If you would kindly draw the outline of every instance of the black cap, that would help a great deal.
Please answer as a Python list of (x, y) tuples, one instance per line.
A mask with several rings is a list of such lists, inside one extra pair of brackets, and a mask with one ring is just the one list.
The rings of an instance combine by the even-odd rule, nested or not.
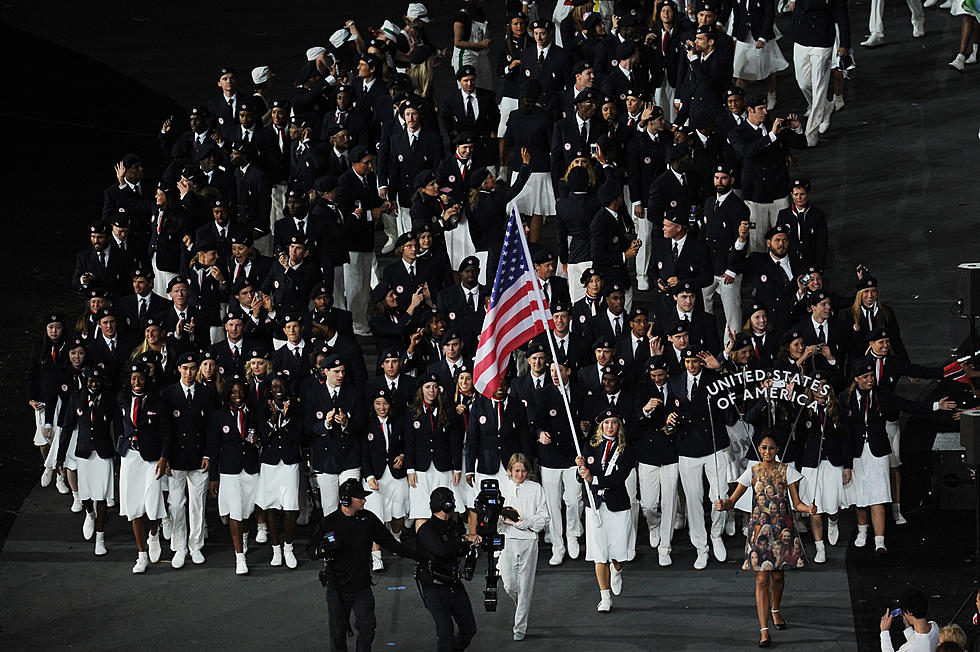
[(668, 359), (663, 355), (659, 355), (655, 356), (651, 356), (646, 363), (646, 368), (647, 372), (658, 370), (669, 370), (669, 366)]
[(874, 366), (867, 358), (863, 357), (855, 360), (852, 364), (850, 372), (851, 378), (856, 378), (874, 372)]
[(185, 364), (199, 364), (200, 358), (197, 352), (189, 351), (184, 353), (179, 357), (177, 362), (178, 366)]
[(480, 268), (480, 263), (479, 259), (475, 256), (467, 256), (461, 261), (457, 271), (462, 272), (465, 268), (472, 267)]
[(779, 234), (784, 234), (788, 235), (790, 232), (790, 227), (786, 224), (776, 224), (766, 231), (765, 235), (765, 239), (768, 240), (774, 237)]
[(667, 330), (666, 335), (667, 337), (685, 334), (689, 333), (689, 328), (687, 320), (678, 320), (678, 322), (674, 324)]
[(175, 285), (180, 284), (190, 285), (190, 280), (186, 277), (178, 275), (171, 279), (168, 283), (167, 288), (168, 293), (172, 291)]
[(891, 330), (885, 327), (877, 327), (869, 332), (865, 337), (865, 341), (869, 343), (891, 337)]
[(800, 177), (795, 177), (792, 182), (792, 188), (801, 188), (809, 193), (811, 189), (811, 183), (809, 179), (804, 178)]
[(554, 255), (548, 250), (543, 247), (538, 247), (533, 254), (532, 260), (534, 265), (539, 265), (554, 261)]
[(687, 156), (691, 155), (691, 149), (686, 145), (681, 144), (671, 147), (669, 155), (669, 161), (673, 162), (674, 161), (679, 160)]
[(810, 306), (814, 306), (826, 299), (829, 299), (829, 295), (821, 291), (811, 293), (807, 298), (807, 304)]
[(861, 290), (878, 287), (878, 283), (876, 278), (870, 275), (866, 275), (856, 283), (856, 290)]
[(804, 338), (801, 330), (797, 329), (793, 329), (785, 332), (780, 338), (780, 345), (788, 345), (792, 342), (797, 339)]
[(736, 334), (732, 343), (732, 351), (736, 351), (747, 347), (752, 346), (752, 340), (747, 334), (740, 332)]
[(477, 74), (476, 68), (472, 65), (466, 64), (459, 68), (456, 74), (456, 78), (458, 81), (467, 76), (476, 76)]
[(601, 275), (596, 268), (592, 267), (588, 267), (582, 272), (580, 276), (580, 283), (584, 286), (590, 281), (593, 276), (599, 276), (601, 279)]
[(361, 481), (355, 478), (349, 478), (341, 484), (338, 491), (338, 494), (341, 499), (348, 499), (352, 498), (365, 499), (372, 493), (364, 489)]
[(431, 182), (436, 180), (436, 173), (431, 169), (424, 169), (416, 174), (413, 180), (413, 184), (415, 188), (422, 188), (430, 184)]
[(593, 344), (593, 350), (600, 349), (616, 349), (615, 344), (611, 337), (599, 337)]
[(351, 164), (359, 162), (367, 157), (371, 156), (372, 154), (371, 150), (367, 147), (363, 145), (356, 145), (350, 149), (348, 153), (348, 160)]
[(684, 292), (696, 294), (696, 287), (694, 283), (685, 279), (684, 281), (678, 281), (678, 283), (671, 288), (671, 294), (675, 297)]
[(616, 407), (609, 407), (598, 414), (595, 419), (596, 424), (601, 424), (604, 420), (612, 418), (616, 418), (622, 420), (622, 417), (619, 411)]

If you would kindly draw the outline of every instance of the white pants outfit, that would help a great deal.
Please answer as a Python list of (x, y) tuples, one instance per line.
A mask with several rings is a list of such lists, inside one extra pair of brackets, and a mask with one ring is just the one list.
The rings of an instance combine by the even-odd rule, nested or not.
[[(703, 478), (707, 477), (709, 486), (708, 497), (710, 503), (728, 497), (729, 469), (729, 448), (713, 454), (695, 458), (680, 456), (678, 464), (679, 475), (685, 495), (690, 541), (700, 555), (708, 551), (708, 539), (704, 516), (704, 499)], [(711, 506), (711, 537), (720, 537), (725, 530), (726, 513), (717, 511)]]
[(354, 333), (368, 333), (367, 312), (370, 293), (372, 287), (377, 284), (378, 273), (376, 256), (373, 251), (367, 252), (349, 251), (351, 262), (344, 264), (344, 283), (348, 304), (348, 308), (352, 313)]
[(637, 231), (637, 238), (641, 241), (641, 245), (637, 253), (635, 260), (637, 277), (648, 277), (647, 271), (649, 266), (654, 228), (653, 222), (645, 217), (636, 218), (634, 215)]
[(714, 298), (716, 294), (720, 297), (725, 317), (725, 323), (733, 332), (738, 333), (741, 327), (741, 298), (742, 274), (737, 274), (731, 284), (725, 284), (722, 276), (714, 276), (711, 284), (702, 289), (705, 310), (709, 313), (714, 315)]
[(810, 114), (805, 129), (805, 134), (809, 144), (813, 145), (817, 142), (819, 125), (827, 119), (833, 109), (827, 97), (830, 80), (831, 60), (834, 50), (830, 47), (805, 46), (794, 43), (794, 66), (797, 83), (810, 107)]
[(154, 275), (153, 286), (153, 292), (154, 292), (164, 297), (168, 297), (167, 286), (172, 279), (177, 276), (177, 273), (160, 270), (157, 265), (157, 254), (154, 253), (151, 260), (151, 264)]
[(628, 475), (625, 483), (625, 487), (630, 500), (630, 507), (629, 511), (630, 515), (631, 526), (627, 542), (627, 547), (628, 553), (626, 561), (630, 561), (635, 557), (636, 541), (636, 537), (639, 521), (640, 503), (638, 499), (638, 484), (637, 469), (633, 468)]
[(300, 472), (298, 463), (288, 464), (281, 461), (274, 465), (263, 463), (260, 466), (258, 485), (255, 495), (255, 504), (261, 509), (279, 509), (287, 511), (299, 511), (299, 492)]
[(378, 491), (372, 491), (365, 480), (363, 484), (365, 489), (372, 492), (366, 499), (365, 508), (375, 514), (383, 523), (387, 523), (394, 519), (403, 518), (408, 514), (409, 502), (409, 487), (406, 478), (396, 479), (392, 477), (390, 469), (386, 467), (382, 477), (377, 479), (379, 487)]
[(175, 552), (180, 551), (200, 551), (204, 543), (203, 532), (205, 502), (208, 485), (208, 472), (199, 469), (189, 471), (173, 470), (168, 482), (169, 486), (168, 502), (172, 525), (171, 550)]
[[(582, 513), (583, 503), (582, 486), (576, 479), (578, 475), (577, 467), (558, 469), (541, 466), (540, 470), (541, 481), (551, 518), (548, 527), (553, 553), (566, 552), (564, 536), (569, 538), (582, 536)], [(563, 528), (562, 501), (565, 505), (565, 516), (566, 522)]]
[(659, 531), (660, 543), (658, 547), (659, 552), (667, 554), (671, 552), (671, 540), (674, 529), (674, 523), (678, 507), (678, 492), (679, 472), (678, 463), (657, 466), (641, 463), (637, 466), (641, 508), (650, 531)]
[(745, 200), (745, 204), (749, 208), (751, 221), (755, 222), (757, 228), (750, 230), (750, 251), (763, 253), (767, 251), (765, 235), (770, 228), (775, 225), (779, 211), (789, 206), (789, 196), (784, 196), (771, 202), (761, 203)]
[[(869, 34), (884, 37), (884, 24), (883, 17), (885, 0), (871, 0), (869, 19)], [(913, 26), (924, 26), (924, 15), (923, 4), (917, 0), (906, 0), (907, 4), (911, 13), (911, 22)]]
[(538, 555), (538, 541), (536, 537), (532, 539), (515, 539), (508, 532), (505, 539), (505, 545), (498, 562), (499, 573), (505, 590), (515, 603), (514, 633), (526, 633), (530, 604), (532, 595)]
[(160, 479), (155, 476), (157, 463), (143, 460), (137, 451), (130, 450), (121, 460), (119, 513), (130, 521), (145, 515), (149, 520), (158, 520), (166, 516), (166, 505), (163, 494), (163, 486)]
[(80, 500), (104, 501), (114, 498), (113, 467), (113, 459), (101, 459), (94, 450), (87, 458), (77, 457), (78, 489)]
[(319, 490), (323, 515), (325, 516), (338, 508), (339, 504), (339, 488), (342, 483), (349, 479), (360, 479), (360, 468), (345, 469), (339, 474), (316, 473), (317, 486)]

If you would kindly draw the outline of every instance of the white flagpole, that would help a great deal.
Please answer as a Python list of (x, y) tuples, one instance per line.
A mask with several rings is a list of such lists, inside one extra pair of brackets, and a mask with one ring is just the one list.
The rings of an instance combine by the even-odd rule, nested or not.
[[(569, 386), (565, 384), (557, 365), (557, 356), (553, 340), (550, 335), (550, 330), (548, 322), (551, 317), (551, 309), (546, 309), (541, 281), (537, 274), (533, 272), (534, 268), (526, 238), (519, 218), (516, 213), (516, 209), (512, 208), (512, 219), (519, 225), (518, 232), (526, 264), (531, 272), (534, 279), (533, 299), (542, 314), (547, 314), (548, 318), (542, 317), (546, 337), (558, 380), (558, 386), (563, 402), (577, 456), (582, 457), (581, 447), (578, 438), (578, 432), (572, 414), (568, 395), (566, 390)], [(595, 498), (590, 487), (586, 492), (589, 504), (595, 517), (597, 527), (601, 527), (601, 520), (595, 502)]]

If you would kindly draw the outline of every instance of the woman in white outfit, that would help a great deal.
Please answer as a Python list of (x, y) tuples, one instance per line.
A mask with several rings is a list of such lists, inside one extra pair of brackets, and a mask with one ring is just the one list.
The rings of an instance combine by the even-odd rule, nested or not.
[[(62, 370), (67, 364), (68, 343), (65, 337), (64, 318), (61, 314), (51, 314), (46, 318), (45, 330), (40, 340), (35, 346), (30, 360), (27, 383), (30, 407), (34, 410), (35, 420), (34, 443), (39, 448), (42, 460), (46, 460), (49, 455), (60, 405), (58, 399)], [(54, 468), (45, 464), (41, 479), (41, 487), (49, 486), (54, 476)], [(59, 491), (63, 481), (59, 475)]]
[(767, 81), (767, 108), (772, 111), (776, 102), (776, 73), (787, 69), (789, 65), (779, 49), (778, 42), (782, 35), (774, 23), (776, 8), (775, 0), (737, 0), (733, 5), (733, 23), (731, 33), (736, 38), (733, 71), (739, 86), (745, 89), (750, 81)]
[(962, 8), (962, 0), (953, 0), (950, 6), (950, 13), (954, 16), (961, 16), (962, 23), (961, 28), (961, 39), (959, 52), (949, 64), (950, 68), (963, 72), (965, 64), (973, 64), (977, 63), (978, 41), (980, 37), (980, 25), (975, 15)]
[(530, 462), (523, 453), (514, 453), (507, 464), (508, 481), (501, 484), (500, 488), (504, 501), (503, 526), (500, 531), (505, 537), (504, 548), (499, 559), (499, 571), (505, 590), (515, 603), (514, 640), (519, 641), (525, 638), (538, 554), (538, 535), (551, 521), (542, 485), (528, 479)]
[(453, 26), (454, 49), (451, 64), (455, 74), (463, 65), (471, 65), (477, 70), (477, 85), (481, 88), (492, 88), (491, 66), (489, 60), (489, 50), (491, 42), (489, 36), (488, 23), (482, 9), (482, 0), (465, 0), (463, 7), (454, 19)]
[(66, 343), (68, 364), (62, 371), (57, 396), (57, 418), (51, 422), (51, 430), (52, 434), (48, 454), (45, 460), (45, 467), (54, 469), (57, 474), (56, 486), (59, 492), (63, 494), (71, 493), (73, 497), (71, 511), (77, 513), (83, 509), (78, 490), (77, 475), (77, 461), (74, 455), (75, 441), (75, 432), (69, 432), (64, 435), (70, 440), (63, 467), (59, 468), (58, 455), (66, 413), (66, 407), (71, 395), (85, 386), (84, 372), (86, 359), (85, 341), (77, 337)]

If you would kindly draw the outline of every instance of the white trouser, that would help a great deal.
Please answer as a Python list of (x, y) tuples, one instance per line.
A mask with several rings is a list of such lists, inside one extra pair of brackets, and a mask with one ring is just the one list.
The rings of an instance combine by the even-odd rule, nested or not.
[(631, 561), (635, 555), (636, 539), (636, 535), (638, 527), (640, 504), (638, 498), (638, 486), (637, 471), (635, 467), (630, 472), (626, 480), (625, 485), (630, 501), (630, 515), (632, 527), (627, 540), (628, 559), (625, 561)]
[(398, 207), (397, 220), (397, 226), (398, 234), (406, 233), (412, 230), (412, 225), (410, 213), (410, 206), (401, 206), (399, 203)]
[(728, 495), (728, 472), (729, 462), (727, 449), (708, 455), (696, 458), (680, 456), (678, 464), (679, 474), (686, 501), (689, 534), (691, 542), (700, 555), (708, 552), (708, 541), (704, 517), (704, 497), (703, 478), (707, 476), (709, 487), (708, 498), (711, 505), (711, 537), (720, 537), (724, 531), (726, 514), (715, 510), (713, 504), (716, 500), (725, 499)]
[(367, 320), (367, 314), (369, 298), (372, 286), (377, 283), (377, 263), (374, 251), (368, 252), (351, 251), (349, 254), (352, 261), (344, 265), (344, 281), (348, 303), (348, 308), (352, 314), (354, 332), (360, 334), (365, 334), (369, 332)]
[(731, 284), (725, 284), (723, 278), (718, 276), (713, 277), (712, 283), (702, 289), (705, 310), (714, 315), (713, 305), (715, 293), (719, 296), (721, 300), (727, 327), (737, 334), (741, 328), (741, 294), (742, 274), (737, 274)]
[(808, 143), (812, 144), (816, 142), (819, 125), (826, 120), (832, 110), (832, 104), (826, 99), (830, 80), (830, 70), (833, 51), (831, 47), (817, 47), (794, 44), (794, 66), (797, 83), (810, 107), (810, 113), (805, 130)]
[(333, 268), (334, 272), (333, 295), (333, 302), (335, 307), (346, 310), (348, 304), (345, 285), (345, 265), (338, 265)]
[(168, 283), (178, 274), (172, 272), (162, 271), (157, 266), (157, 254), (154, 252), (151, 264), (154, 275), (153, 286), (153, 291), (158, 294), (164, 297), (168, 297), (167, 288)]
[(647, 277), (647, 272), (651, 256), (652, 237), (654, 231), (652, 222), (644, 217), (637, 218), (633, 216), (637, 226), (637, 238), (641, 241), (641, 245), (637, 253), (635, 260), (637, 277)]
[(382, 215), (383, 229), (392, 246), (399, 236), (399, 219), (398, 215), (390, 215), (386, 213)]
[(513, 632), (526, 633), (538, 554), (538, 538), (528, 539), (516, 539), (508, 536), (505, 540), (505, 545), (498, 562), (499, 572), (505, 591), (516, 603)]
[(789, 205), (789, 199), (787, 195), (771, 202), (761, 203), (745, 200), (745, 204), (749, 208), (750, 220), (756, 224), (755, 228), (750, 230), (750, 251), (762, 253), (767, 251), (765, 235), (768, 230), (776, 224), (778, 212)]
[(889, 467), (894, 468), (901, 466), (900, 449), (900, 426), (898, 420), (887, 420), (885, 423), (885, 429), (890, 443), (891, 449), (889, 456)]
[(665, 120), (669, 123), (673, 121), (674, 115), (674, 101), (676, 89), (670, 85), (665, 76), (665, 78), (660, 87), (655, 90), (654, 97), (655, 104), (661, 108), (663, 112)]
[[(287, 185), (284, 181), (272, 187), (271, 192), (270, 229), (273, 230), (276, 221), (285, 217), (285, 198), (287, 189)], [(271, 254), (271, 252), (264, 252), (267, 254)]]
[(592, 261), (584, 261), (584, 262), (568, 264), (567, 269), (569, 292), (572, 304), (584, 297), (586, 293), (585, 288), (579, 281), (583, 272), (590, 267), (592, 267)]
[(657, 551), (668, 555), (671, 551), (670, 543), (674, 529), (674, 523), (678, 508), (678, 486), (679, 472), (677, 463), (660, 466), (656, 466), (640, 463), (638, 467), (638, 475), (641, 507), (651, 533), (659, 528), (660, 543)]
[[(541, 466), (541, 481), (551, 518), (548, 527), (553, 552), (565, 552), (566, 548), (563, 538), (563, 530), (569, 538), (582, 536), (582, 513), (583, 505), (582, 486), (577, 480), (577, 467), (558, 469)], [(563, 529), (562, 501), (565, 505), (567, 523)]]
[(322, 511), (324, 516), (336, 510), (339, 504), (339, 487), (342, 483), (351, 478), (360, 480), (360, 468), (346, 469), (339, 474), (317, 473), (316, 478), (321, 500)]
[[(869, 19), (869, 31), (871, 35), (884, 36), (884, 24), (883, 20), (884, 4), (884, 0), (871, 0)], [(908, 6), (911, 12), (911, 21), (914, 26), (924, 24), (924, 12), (922, 4), (919, 0), (906, 0)]]
[(189, 471), (173, 470), (168, 482), (169, 486), (168, 503), (172, 524), (171, 551), (201, 551), (204, 541), (204, 522), (206, 494), (208, 486), (208, 473), (203, 470), (197, 469)]

